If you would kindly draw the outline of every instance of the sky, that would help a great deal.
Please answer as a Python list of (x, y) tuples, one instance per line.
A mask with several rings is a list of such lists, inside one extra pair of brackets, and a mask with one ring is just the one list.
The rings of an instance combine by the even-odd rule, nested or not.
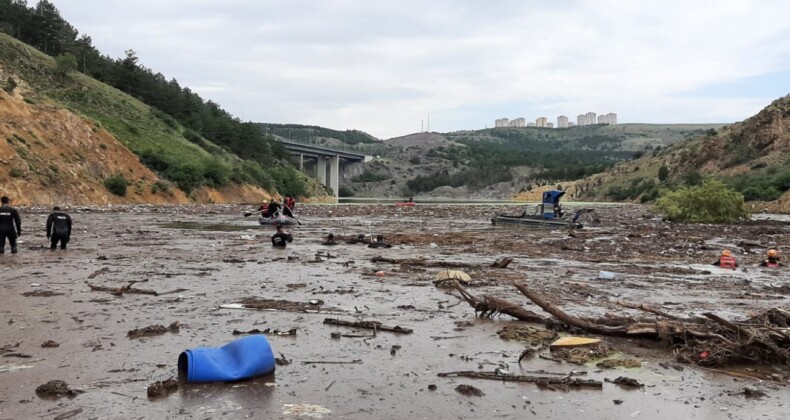
[(730, 123), (750, 117), (775, 99), (790, 93), (790, 2), (785, 0), (653, 1), (604, 0), (508, 1), (426, 0), (422, 1), (294, 0), (52, 0), (65, 19), (93, 40), (95, 46), (110, 57), (121, 57), (128, 48), (136, 51), (141, 63), (212, 100), (244, 121), (317, 125), (338, 129), (359, 129), (383, 139), (419, 132), (422, 127), (441, 132), (492, 127), (495, 119), (524, 117), (530, 122), (543, 115), (555, 123), (557, 115), (566, 115), (574, 122), (578, 114), (616, 112), (620, 123)]

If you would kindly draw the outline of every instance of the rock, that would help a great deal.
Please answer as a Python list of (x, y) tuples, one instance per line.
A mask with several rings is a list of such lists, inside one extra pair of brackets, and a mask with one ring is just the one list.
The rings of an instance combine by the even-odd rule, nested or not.
[(456, 387), (455, 390), (463, 395), (470, 396), (484, 396), (485, 394), (479, 389), (473, 386), (465, 384), (461, 384)]
[(172, 378), (162, 381), (158, 381), (150, 385), (147, 389), (147, 393), (148, 397), (152, 399), (166, 397), (168, 396), (177, 390), (179, 386), (177, 381)]
[(41, 344), (42, 349), (43, 348), (55, 348), (60, 346), (60, 344), (52, 340), (48, 340)]
[(85, 391), (71, 389), (63, 380), (51, 380), (45, 384), (38, 386), (35, 391), (39, 397), (53, 397), (58, 398), (62, 396), (67, 396), (73, 398)]

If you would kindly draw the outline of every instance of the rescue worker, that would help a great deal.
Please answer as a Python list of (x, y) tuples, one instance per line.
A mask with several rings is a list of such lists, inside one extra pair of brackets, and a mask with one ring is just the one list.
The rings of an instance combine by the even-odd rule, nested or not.
[(295, 209), (295, 199), (291, 196), (287, 196), (285, 200), (285, 202), (288, 208), (293, 212)]
[(770, 249), (767, 252), (766, 260), (762, 261), (761, 266), (766, 267), (777, 268), (783, 265), (779, 261), (778, 252), (774, 249)]
[(292, 207), (289, 205), (290, 199), (290, 197), (284, 197), (283, 200), (282, 207), (282, 211), (283, 215), (294, 218)]
[(376, 240), (376, 242), (374, 242), (368, 245), (369, 248), (390, 248), (393, 247), (389, 244), (384, 242), (384, 239), (382, 235), (377, 235)]
[(263, 202), (260, 206), (258, 210), (259, 211), (261, 212), (261, 217), (264, 218), (268, 218), (269, 216), (269, 203)]
[(46, 223), (46, 235), (48, 239), (51, 239), (51, 244), (50, 249), (54, 251), (57, 247), (58, 242), (60, 242), (60, 250), (66, 250), (68, 242), (69, 242), (72, 228), (72, 221), (69, 215), (60, 211), (60, 207), (53, 207), (53, 212), (49, 216)]
[(274, 217), (278, 215), (279, 214), (280, 204), (274, 201), (276, 200), (272, 199), (271, 199), (268, 205), (268, 217)]
[(277, 231), (271, 238), (272, 245), (273, 247), (285, 249), (288, 243), (293, 242), (293, 236), (290, 234), (284, 232), (282, 224), (277, 226)]
[(720, 266), (721, 268), (734, 269), (738, 266), (736, 261), (732, 254), (729, 250), (723, 250), (719, 258), (713, 265)]
[(321, 245), (330, 246), (337, 245), (339, 244), (335, 241), (334, 236), (332, 233), (329, 233), (326, 239)]
[(22, 235), (21, 224), (21, 220), (17, 210), (11, 207), (9, 197), (5, 196), (0, 197), (0, 254), (4, 254), (6, 238), (7, 238), (9, 243), (12, 254), (16, 254), (18, 250), (17, 245), (17, 238)]

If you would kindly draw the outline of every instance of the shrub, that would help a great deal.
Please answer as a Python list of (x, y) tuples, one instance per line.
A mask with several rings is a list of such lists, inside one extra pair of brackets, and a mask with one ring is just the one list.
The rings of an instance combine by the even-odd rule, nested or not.
[(733, 223), (749, 217), (744, 207), (744, 196), (719, 181), (709, 180), (698, 186), (680, 188), (674, 191), (663, 190), (655, 205), (656, 210), (664, 214), (667, 219), (676, 222), (707, 223)]
[(339, 197), (353, 197), (355, 193), (354, 190), (348, 187), (344, 186), (340, 186), (338, 192)]
[(13, 78), (12, 77), (8, 77), (5, 84), (4, 89), (7, 93), (12, 94), (15, 89), (18, 85), (17, 81)]
[(409, 160), (410, 163), (413, 164), (420, 164), (421, 162), (421, 158), (418, 156), (412, 156)]
[(659, 181), (663, 182), (667, 180), (669, 176), (669, 168), (665, 165), (663, 165), (659, 168), (658, 173), (658, 177)]
[(104, 184), (107, 189), (113, 194), (119, 196), (125, 196), (127, 191), (128, 182), (123, 175), (119, 174), (106, 179), (105, 178)]
[(203, 140), (201, 136), (196, 132), (194, 130), (188, 129), (183, 134), (184, 138), (193, 143), (197, 144), (201, 144)]
[(64, 77), (78, 69), (78, 65), (76, 57), (69, 53), (61, 55), (56, 58), (56, 72), (60, 77)]
[(24, 176), (24, 172), (22, 169), (14, 167), (15, 168), (11, 168), (9, 172), (9, 175), (14, 178), (20, 178)]

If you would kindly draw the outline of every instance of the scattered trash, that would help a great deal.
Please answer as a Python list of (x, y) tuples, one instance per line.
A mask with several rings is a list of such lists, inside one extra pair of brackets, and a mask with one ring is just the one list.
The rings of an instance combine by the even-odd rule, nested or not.
[(767, 394), (763, 391), (753, 386), (750, 385), (743, 388), (742, 394), (746, 397), (749, 398), (754, 398), (758, 399), (766, 396)]
[(641, 361), (634, 359), (606, 359), (596, 364), (596, 367), (603, 369), (609, 369), (621, 367), (626, 368), (637, 368), (641, 367)]
[(434, 384), (429, 384), (427, 388), (428, 390), (433, 391), (437, 390), (437, 386)]
[(465, 384), (460, 384), (454, 390), (463, 395), (470, 396), (484, 396), (485, 394), (479, 389), (473, 386)]
[(146, 327), (132, 330), (127, 333), (127, 337), (131, 339), (154, 336), (162, 335), (168, 332), (174, 333), (178, 333), (180, 331), (181, 325), (177, 320), (167, 327), (160, 325), (153, 325)]
[(544, 345), (556, 339), (558, 335), (556, 332), (544, 329), (521, 325), (507, 325), (497, 333), (501, 339), (508, 340), (518, 341), (533, 345)]
[(466, 282), (471, 281), (471, 277), (466, 273), (462, 271), (454, 270), (446, 270), (438, 272), (436, 276), (437, 280), (448, 280), (453, 279), (460, 280)]
[(582, 337), (567, 336), (558, 339), (550, 344), (550, 349), (561, 348), (566, 348), (585, 347), (596, 346), (600, 344), (602, 340), (597, 339)]
[(275, 362), (277, 366), (284, 366), (289, 365), (293, 362), (291, 360), (287, 359), (283, 353), (280, 353), (280, 357), (279, 358), (275, 358)]
[(148, 398), (153, 399), (161, 398), (166, 397), (178, 390), (179, 386), (177, 381), (171, 378), (164, 381), (159, 381), (155, 382), (148, 386), (147, 390), (147, 394)]
[(39, 397), (53, 397), (57, 398), (64, 396), (72, 398), (84, 392), (85, 391), (71, 389), (63, 380), (53, 380), (37, 387), (35, 391)]
[(323, 415), (332, 413), (331, 410), (319, 405), (305, 404), (284, 404), (281, 410), (283, 415), (290, 415), (300, 417), (323, 418)]
[(613, 280), (617, 277), (615, 273), (607, 271), (600, 271), (599, 270), (598, 279), (605, 280)]
[(494, 372), (472, 371), (456, 371), (458, 372), (439, 373), (438, 377), (462, 377), (503, 381), (532, 383), (539, 385), (558, 387), (562, 389), (573, 387), (590, 388), (601, 389), (603, 385), (601, 381), (590, 379), (571, 378), (570, 376), (562, 377), (529, 376), (525, 375), (502, 375)]
[(375, 276), (379, 277), (383, 277), (385, 276), (385, 272), (383, 271), (377, 271), (376, 273), (375, 271)]
[(623, 403), (625, 401), (621, 399), (614, 399), (613, 402), (615, 405), (619, 405)]
[(635, 379), (623, 376), (620, 376), (613, 380), (605, 379), (605, 381), (611, 383), (625, 387), (630, 388), (641, 388), (643, 385)]
[(411, 329), (398, 326), (387, 326), (377, 321), (348, 321), (331, 318), (327, 318), (322, 322), (325, 324), (351, 327), (355, 328), (370, 329), (376, 331), (384, 331), (402, 334), (410, 334), (414, 331)]
[(269, 328), (262, 330), (258, 329), (254, 329), (246, 331), (241, 331), (234, 329), (231, 335), (242, 335), (261, 334), (281, 336), (296, 336), (298, 328), (293, 328), (287, 331), (284, 331), (276, 329), (272, 330)]
[(64, 295), (63, 293), (59, 293), (49, 290), (34, 290), (36, 291), (25, 292), (21, 294), (22, 296), (29, 297), (47, 297), (60, 296)]

